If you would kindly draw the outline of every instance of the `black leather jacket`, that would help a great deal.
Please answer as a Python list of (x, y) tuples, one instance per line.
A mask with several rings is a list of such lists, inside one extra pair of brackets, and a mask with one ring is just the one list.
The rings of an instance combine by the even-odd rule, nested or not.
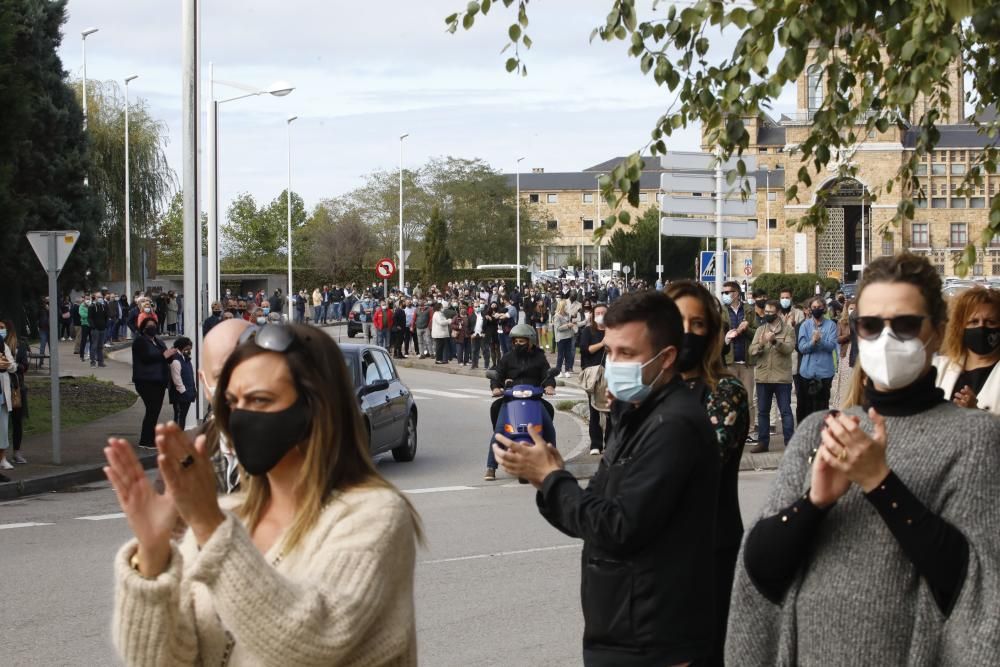
[(491, 379), (491, 389), (504, 388), (507, 379), (512, 380), (514, 385), (528, 385), (546, 387), (556, 387), (555, 379), (547, 376), (550, 366), (544, 352), (540, 348), (534, 347), (527, 356), (522, 358), (514, 351), (509, 352), (502, 357), (497, 365), (497, 379)]

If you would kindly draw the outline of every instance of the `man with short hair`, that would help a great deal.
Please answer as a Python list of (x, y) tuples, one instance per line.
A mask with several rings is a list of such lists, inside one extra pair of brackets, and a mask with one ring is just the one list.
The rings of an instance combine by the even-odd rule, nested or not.
[(90, 329), (90, 367), (105, 367), (104, 358), (104, 343), (109, 314), (109, 308), (103, 293), (99, 291), (94, 293), (92, 302), (88, 310), (88, 317)]
[[(751, 415), (756, 414), (755, 384), (753, 366), (748, 348), (751, 344), (759, 322), (754, 308), (743, 303), (740, 285), (735, 281), (726, 281), (723, 286), (722, 294), (723, 312), (723, 327), (728, 323), (728, 329), (725, 335), (724, 362), (733, 375), (742, 383), (748, 393)], [(756, 442), (758, 437), (752, 432), (748, 437), (748, 442)]]
[(614, 399), (611, 409), (612, 426), (606, 451), (586, 489), (565, 469), (561, 456), (531, 429), (535, 443), (530, 447), (497, 434), (494, 454), (507, 473), (527, 480), (537, 488), (536, 502), (543, 517), (565, 534), (582, 539), (583, 663), (590, 666), (686, 665), (710, 658), (717, 642), (714, 613), (714, 542), (720, 468), (714, 431), (698, 395), (687, 389), (675, 367), (684, 336), (682, 316), (673, 301), (662, 292), (642, 291), (623, 296), (605, 314), (608, 390)]

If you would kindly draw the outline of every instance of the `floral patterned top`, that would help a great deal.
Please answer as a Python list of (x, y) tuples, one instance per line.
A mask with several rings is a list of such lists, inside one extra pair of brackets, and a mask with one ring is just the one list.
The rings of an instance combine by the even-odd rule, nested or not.
[(715, 390), (711, 391), (699, 380), (695, 380), (690, 383), (692, 387), (700, 383), (704, 391), (703, 402), (717, 437), (720, 455), (723, 463), (727, 462), (740, 451), (745, 442), (750, 429), (750, 417), (747, 391), (739, 380), (731, 376), (724, 376), (718, 382)]

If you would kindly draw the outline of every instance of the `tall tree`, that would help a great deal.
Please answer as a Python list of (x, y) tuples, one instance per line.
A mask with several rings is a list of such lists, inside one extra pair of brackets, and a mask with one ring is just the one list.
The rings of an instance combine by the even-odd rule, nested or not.
[[(984, 172), (995, 173), (1000, 159), (1000, 119), (995, 112), (1000, 106), (1000, 15), (995, 0), (914, 0), (887, 2), (755, 0), (752, 4), (703, 0), (681, 4), (655, 3), (640, 16), (637, 0), (611, 0), (607, 19), (591, 32), (591, 39), (628, 42), (628, 55), (637, 58), (641, 71), (675, 96), (656, 123), (649, 144), (631, 155), (602, 180), (602, 193), (615, 208), (624, 196), (636, 206), (643, 151), (664, 155), (669, 137), (679, 129), (700, 123), (706, 145), (719, 146), (725, 158), (746, 151), (751, 138), (741, 119), (766, 112), (788, 86), (801, 77), (808, 65), (821, 68), (823, 94), (804, 139), (793, 152), (802, 162), (798, 170), (788, 169), (786, 199), (796, 201), (799, 186), (810, 187), (815, 175), (833, 165), (841, 176), (855, 176), (857, 167), (837, 159), (838, 149), (849, 149), (874, 132), (916, 130), (914, 147), (893, 176), (874, 192), (889, 194), (895, 185), (900, 197), (893, 223), (914, 218), (914, 196), (922, 193), (916, 168), (938, 142), (942, 109), (972, 105), (972, 123), (988, 140), (988, 147), (975, 157), (959, 188), (981, 187)], [(505, 69), (527, 75), (521, 49), (529, 49), (527, 0), (502, 0), (504, 7), (517, 9), (517, 17), (506, 33), (513, 48)], [(465, 9), (445, 18), (449, 31), (472, 28), (476, 18), (500, 2), (470, 2)], [(966, 248), (962, 265), (975, 264), (976, 242), (985, 247), (1000, 230), (1000, 197), (993, 197), (987, 231)], [(820, 195), (799, 222), (804, 225), (822, 224), (826, 215), (825, 199)], [(959, 67), (958, 75), (971, 84), (964, 100), (953, 97), (951, 65)], [(718, 39), (707, 34), (720, 27), (730, 55), (717, 58)]]
[[(612, 261), (635, 266), (635, 277), (645, 279), (651, 283), (655, 281), (658, 252), (660, 214), (657, 208), (650, 208), (632, 226), (616, 228), (610, 238), (607, 248)], [(694, 276), (694, 264), (700, 245), (700, 239), (679, 237), (663, 238), (663, 251), (664, 279), (690, 278)]]
[(302, 229), (302, 240), (300, 244), (304, 250), (303, 255), (308, 258), (308, 266), (322, 275), (341, 282), (369, 274), (377, 259), (375, 255), (376, 241), (372, 227), (365, 222), (360, 211), (335, 201), (326, 201), (317, 206)]
[(0, 264), (0, 283), (12, 287), (0, 291), (0, 312), (18, 322), (34, 321), (40, 297), (47, 292), (47, 280), (24, 234), (30, 230), (80, 230), (80, 238), (63, 269), (59, 283), (61, 289), (94, 286), (102, 277), (104, 265), (103, 241), (100, 236), (101, 204), (94, 190), (83, 185), (83, 179), (90, 167), (87, 141), (83, 131), (83, 117), (57, 53), (66, 16), (66, 0), (6, 0), (0, 4), (0, 97), (3, 101), (3, 119), (0, 144), (0, 245), (4, 250), (4, 260)]
[[(157, 274), (172, 274), (183, 273), (184, 268), (183, 245), (183, 191), (178, 191), (171, 200), (166, 210), (159, 218), (150, 242), (146, 244), (149, 256), (155, 256), (155, 269)], [(202, 233), (202, 251), (207, 254), (207, 214), (203, 211), (201, 215)], [(141, 267), (137, 267), (137, 271), (136, 276), (141, 275)], [(137, 247), (134, 242), (133, 249), (134, 254)], [(142, 246), (145, 239), (139, 239)]]
[(454, 267), (448, 246), (449, 236), (448, 224), (438, 207), (433, 207), (424, 241), (424, 247), (425, 260), (423, 278), (424, 284), (432, 284), (446, 281)]
[[(107, 274), (114, 279), (124, 279), (125, 189), (125, 100), (119, 84), (113, 81), (104, 82), (89, 80), (87, 88), (88, 102), (88, 119), (87, 130), (91, 146), (92, 166), (88, 175), (90, 185), (103, 201), (104, 219), (101, 229), (108, 261)], [(133, 248), (131, 273), (134, 279), (140, 276), (141, 246), (156, 235), (156, 225), (177, 187), (176, 174), (168, 164), (165, 149), (167, 138), (166, 124), (152, 117), (145, 100), (134, 99), (129, 102), (129, 164), (130, 224)], [(78, 99), (82, 99), (82, 83), (73, 82)]]

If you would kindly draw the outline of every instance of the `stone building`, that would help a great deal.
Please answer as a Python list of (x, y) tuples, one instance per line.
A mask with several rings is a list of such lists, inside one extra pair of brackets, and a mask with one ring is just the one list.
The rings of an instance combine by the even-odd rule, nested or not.
[[(987, 224), (990, 204), (1000, 185), (1000, 174), (989, 174), (971, 196), (958, 196), (957, 189), (970, 165), (989, 140), (963, 117), (964, 84), (957, 67), (950, 68), (952, 107), (942, 113), (941, 138), (934, 152), (917, 168), (925, 197), (917, 199), (914, 220), (898, 227), (891, 224), (900, 199), (898, 187), (872, 201), (870, 195), (892, 177), (914, 149), (917, 131), (890, 126), (884, 134), (873, 130), (852, 148), (841, 152), (823, 174), (811, 169), (812, 187), (799, 186), (798, 201), (785, 201), (785, 168), (796, 173), (802, 164), (795, 147), (806, 139), (814, 115), (823, 98), (822, 70), (812, 65), (797, 82), (798, 111), (775, 120), (765, 115), (744, 120), (750, 136), (749, 154), (758, 158), (757, 238), (728, 241), (730, 265), (728, 273), (742, 279), (747, 267), (751, 278), (764, 272), (815, 273), (849, 282), (857, 278), (856, 266), (875, 257), (905, 250), (927, 255), (942, 275), (954, 275), (961, 251), (969, 240), (976, 241)], [(615, 158), (576, 173), (546, 173), (539, 169), (519, 175), (522, 198), (536, 204), (545, 219), (527, 222), (546, 225), (559, 231), (559, 240), (544, 248), (523, 249), (524, 255), (546, 269), (580, 262), (596, 267), (600, 263), (592, 230), (608, 212), (601, 212), (595, 179), (615, 167), (623, 158)], [(821, 190), (826, 192), (829, 223), (822, 233), (810, 228), (798, 231), (788, 223), (802, 216)], [(660, 172), (658, 158), (647, 158), (640, 186), (641, 210), (657, 205)], [(981, 250), (971, 273), (981, 276), (1000, 276), (1000, 238), (995, 238), (988, 248)], [(857, 166), (857, 178), (840, 178), (835, 167), (845, 162)], [(914, 113), (921, 114), (924, 100), (918, 100)], [(515, 174), (508, 175), (511, 186), (515, 185)]]

